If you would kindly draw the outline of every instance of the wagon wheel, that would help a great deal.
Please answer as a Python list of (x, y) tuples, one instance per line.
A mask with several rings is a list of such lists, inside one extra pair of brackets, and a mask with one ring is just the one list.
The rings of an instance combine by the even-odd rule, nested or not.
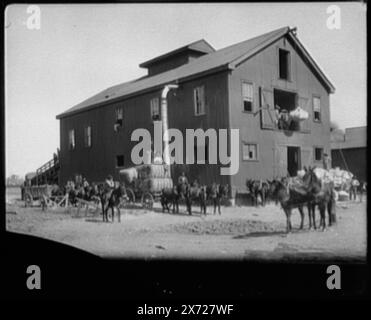
[(25, 207), (33, 206), (32, 205), (33, 201), (33, 197), (32, 197), (31, 193), (27, 193), (24, 195), (25, 203)]
[(141, 201), (143, 208), (150, 209), (152, 209), (154, 201), (153, 195), (151, 193), (147, 192), (143, 194), (142, 197)]
[(127, 202), (131, 204), (134, 204), (136, 199), (135, 197), (135, 193), (134, 192), (131, 188), (127, 188), (126, 190), (128, 199)]
[(122, 199), (119, 205), (119, 207), (120, 209), (125, 207), (125, 205), (130, 204), (132, 204), (131, 205), (135, 203), (135, 195), (132, 189), (130, 188), (128, 188), (126, 189), (127, 197), (123, 198)]

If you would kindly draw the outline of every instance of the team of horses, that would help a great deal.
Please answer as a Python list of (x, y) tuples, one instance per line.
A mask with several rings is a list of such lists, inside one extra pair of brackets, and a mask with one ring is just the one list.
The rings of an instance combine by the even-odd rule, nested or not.
[[(319, 228), (325, 230), (327, 226), (326, 221), (326, 210), (328, 214), (328, 225), (330, 226), (336, 222), (335, 207), (335, 195), (333, 183), (321, 181), (315, 173), (315, 167), (304, 168), (304, 174), (301, 179), (288, 177), (264, 181), (248, 179), (246, 185), (254, 205), (258, 206), (260, 197), (261, 204), (265, 206), (269, 198), (280, 204), (286, 216), (286, 233), (292, 232), (291, 218), (293, 209), (298, 209), (301, 217), (300, 230), (304, 225), (304, 208), (308, 210), (309, 229), (317, 229), (315, 211), (317, 207), (320, 214)], [(229, 185), (217, 184), (205, 185), (191, 184), (183, 181), (172, 188), (163, 189), (160, 196), (162, 210), (179, 214), (179, 203), (185, 203), (187, 214), (192, 215), (192, 205), (198, 205), (202, 215), (207, 215), (207, 207), (210, 201), (213, 206), (213, 213), (221, 214), (221, 204), (223, 199), (228, 198), (229, 192)], [(113, 222), (116, 208), (118, 221), (121, 221), (120, 205), (123, 199), (128, 199), (125, 184), (117, 181), (114, 188), (108, 188), (103, 184), (93, 184), (85, 187), (79, 186), (72, 188), (58, 189), (54, 190), (54, 194), (63, 194), (67, 192), (69, 196), (69, 201), (76, 205), (79, 199), (101, 203), (103, 219), (104, 222), (108, 222), (108, 212), (110, 208)]]
[(179, 213), (179, 202), (184, 201), (189, 215), (192, 215), (192, 205), (197, 203), (200, 207), (201, 214), (207, 215), (207, 205), (209, 201), (211, 201), (214, 209), (214, 215), (218, 209), (218, 214), (221, 214), (221, 203), (223, 199), (228, 197), (229, 187), (230, 186), (214, 183), (208, 186), (205, 185), (191, 184), (187, 182), (181, 182), (174, 186), (173, 188), (163, 189), (161, 195), (161, 203), (163, 211), (168, 211), (169, 213), (172, 205), (173, 213)]

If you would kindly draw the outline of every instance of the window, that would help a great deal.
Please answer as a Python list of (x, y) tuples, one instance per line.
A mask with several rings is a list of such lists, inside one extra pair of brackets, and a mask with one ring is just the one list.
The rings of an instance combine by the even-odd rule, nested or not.
[(116, 167), (123, 167), (124, 165), (124, 157), (123, 155), (119, 155), (117, 156), (116, 157)]
[(289, 114), (292, 111), (296, 108), (297, 104), (298, 97), (296, 93), (278, 89), (274, 89), (273, 92), (274, 103), (276, 114), (276, 121), (278, 130), (293, 131), (300, 131), (300, 123), (297, 121), (293, 121)]
[(84, 128), (84, 143), (85, 147), (91, 147), (91, 126), (88, 126)]
[(160, 119), (160, 113), (159, 102), (159, 98), (156, 97), (156, 98), (151, 99), (150, 103), (150, 107), (151, 117), (153, 121), (161, 120)]
[(321, 111), (320, 98), (318, 97), (313, 97), (313, 120), (317, 122), (320, 122), (321, 120)]
[(248, 112), (252, 112), (253, 110), (253, 84), (251, 83), (243, 82), (242, 85), (243, 106), (243, 111)]
[(244, 144), (243, 147), (243, 160), (258, 160), (257, 153), (257, 144)]
[(286, 50), (280, 49), (279, 50), (279, 77), (280, 79), (289, 80), (290, 76), (289, 74), (290, 72), (290, 67), (289, 69), (290, 63), (290, 52)]
[(69, 131), (69, 148), (70, 150), (74, 150), (75, 148), (75, 134), (74, 129), (73, 129)]
[(117, 131), (122, 127), (123, 127), (123, 108), (117, 108), (116, 111), (116, 120), (114, 126), (114, 130)]
[(317, 161), (322, 161), (323, 159), (323, 148), (320, 148), (316, 147), (315, 150), (314, 154), (315, 158), (314, 160)]
[(194, 89), (194, 99), (195, 115), (201, 115), (205, 114), (205, 101), (204, 86), (199, 86)]

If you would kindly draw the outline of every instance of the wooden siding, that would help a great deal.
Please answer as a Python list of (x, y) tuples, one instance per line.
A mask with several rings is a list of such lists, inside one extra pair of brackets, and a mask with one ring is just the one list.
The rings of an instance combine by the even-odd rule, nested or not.
[[(287, 159), (286, 146), (301, 146), (302, 165), (314, 164), (313, 159), (313, 146), (323, 147), (325, 152), (330, 153), (330, 130), (329, 95), (324, 87), (311, 71), (294, 49), (292, 44), (286, 39), (283, 38), (240, 65), (230, 73), (229, 82), (229, 98), (231, 127), (240, 129), (240, 165), (238, 173), (232, 177), (232, 184), (238, 189), (245, 189), (246, 178), (263, 179), (271, 178), (278, 176), (286, 175)], [(297, 93), (300, 98), (309, 99), (307, 107), (309, 114), (308, 128), (306, 132), (295, 132), (287, 133), (280, 131), (262, 129), (261, 122), (261, 111), (255, 114), (243, 112), (241, 85), (242, 81), (254, 83), (254, 107), (256, 111), (260, 106), (259, 88), (270, 91), (277, 89), (285, 90)], [(290, 51), (290, 63), (291, 74), (290, 81), (281, 80), (278, 76), (278, 48)], [(259, 157), (257, 161), (242, 161), (242, 144), (244, 143), (258, 143)], [(312, 99), (313, 95), (321, 97), (321, 123), (313, 122)]]
[[(115, 155), (123, 154), (125, 158), (125, 167), (132, 166), (131, 157), (131, 151), (136, 142), (131, 142), (131, 133), (137, 128), (144, 128), (153, 133), (153, 127), (150, 112), (150, 100), (155, 97), (161, 98), (161, 91), (157, 90), (149, 93), (134, 97), (74, 115), (61, 119), (60, 132), (61, 167), (61, 180), (63, 184), (77, 173), (81, 174), (90, 181), (102, 181), (108, 174), (112, 174), (115, 179), (119, 179), (119, 169), (115, 165)], [(201, 128), (205, 130), (209, 128), (228, 128), (228, 109), (227, 76), (226, 72), (222, 72), (179, 84), (179, 88), (168, 93), (168, 106), (169, 128), (178, 128), (185, 134), (185, 128)], [(202, 183), (209, 183), (216, 180), (225, 183), (229, 182), (229, 177), (220, 177), (220, 165), (175, 165), (173, 169), (173, 177), (177, 178), (181, 171), (185, 171), (191, 180), (197, 179)], [(200, 85), (205, 85), (206, 105), (206, 114), (201, 116), (194, 116), (193, 89)], [(124, 127), (118, 132), (114, 132), (113, 126), (115, 121), (115, 110), (119, 107), (124, 107)], [(91, 148), (84, 147), (84, 127), (89, 125), (92, 127), (92, 144)], [(74, 150), (68, 150), (68, 132), (71, 128), (75, 130), (76, 146)], [(184, 149), (184, 162), (185, 160), (185, 147)]]
[[(329, 95), (324, 86), (296, 52), (288, 39), (282, 39), (240, 64), (234, 71), (223, 71), (184, 82), (180, 82), (178, 89), (170, 91), (168, 95), (169, 127), (181, 129), (185, 138), (185, 129), (190, 128), (207, 130), (209, 128), (222, 129), (235, 128), (240, 130), (240, 155), (239, 172), (232, 177), (220, 176), (220, 165), (176, 165), (172, 167), (172, 176), (176, 179), (184, 170), (191, 181), (197, 178), (200, 183), (220, 182), (232, 184), (234, 190), (246, 190), (245, 183), (247, 178), (264, 179), (285, 175), (287, 171), (287, 146), (297, 146), (301, 148), (301, 165), (321, 165), (321, 163), (315, 163), (313, 153), (315, 147), (322, 147), (326, 153), (330, 153), (330, 124)], [(61, 119), (60, 131), (61, 135), (61, 182), (64, 183), (76, 173), (82, 174), (90, 181), (102, 181), (107, 174), (112, 174), (116, 180), (120, 169), (115, 167), (115, 155), (123, 154), (125, 158), (125, 167), (131, 166), (131, 151), (136, 142), (130, 142), (131, 132), (137, 128), (145, 128), (152, 131), (152, 121), (150, 115), (150, 100), (155, 97), (160, 98), (161, 90), (159, 89)], [(243, 112), (242, 81), (252, 82), (254, 86), (254, 107), (256, 111), (260, 106), (259, 88), (272, 92), (276, 89), (291, 91), (297, 93), (300, 100), (310, 101), (306, 107), (310, 117), (305, 132), (286, 132), (273, 130), (270, 126), (262, 130), (262, 112), (255, 113)], [(290, 81), (278, 80), (278, 51), (279, 47), (290, 51)], [(201, 85), (205, 86), (206, 106), (206, 115), (194, 116), (193, 88)], [(258, 159), (253, 161), (242, 160), (242, 143), (258, 143)], [(114, 132), (115, 112), (116, 107), (124, 107), (124, 127), (119, 133)], [(312, 97), (318, 95), (321, 99), (321, 123), (313, 122)], [(92, 148), (84, 148), (84, 126), (92, 126)], [(76, 147), (73, 151), (68, 150), (68, 133), (69, 129), (75, 129)]]

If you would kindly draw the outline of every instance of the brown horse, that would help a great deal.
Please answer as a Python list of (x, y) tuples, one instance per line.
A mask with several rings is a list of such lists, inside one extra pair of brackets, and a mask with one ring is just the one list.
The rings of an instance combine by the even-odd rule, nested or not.
[(103, 221), (109, 222), (108, 221), (108, 209), (111, 208), (112, 222), (114, 222), (114, 209), (116, 208), (118, 212), (118, 222), (122, 221), (121, 220), (121, 214), (119, 206), (122, 199), (126, 197), (127, 197), (126, 189), (124, 184), (123, 183), (119, 183), (113, 190), (107, 190), (104, 186), (100, 185), (99, 187), (100, 193), (100, 198), (102, 206)]
[(182, 184), (178, 184), (172, 188), (167, 188), (162, 190), (161, 194), (161, 198), (160, 198), (163, 211), (163, 213), (166, 209), (170, 213), (170, 209), (169, 204), (173, 206), (173, 213), (177, 212), (178, 214), (179, 212), (179, 201), (185, 191), (183, 191), (183, 186)]
[(185, 195), (187, 211), (188, 211), (189, 215), (192, 215), (192, 203), (194, 202), (198, 202), (200, 206), (200, 210), (205, 216), (207, 213), (207, 207), (206, 203), (207, 199), (206, 186), (200, 186), (196, 184), (192, 185), (191, 185), (187, 183), (185, 185)]
[(252, 198), (253, 205), (258, 206), (258, 197), (260, 194), (262, 205), (263, 206), (265, 206), (269, 188), (269, 184), (267, 182), (260, 180), (256, 180), (248, 179), (246, 182), (247, 189), (248, 189)]
[(304, 184), (300, 187), (292, 188), (289, 187), (286, 180), (274, 180), (270, 182), (270, 194), (279, 201), (284, 212), (286, 216), (286, 232), (290, 233), (292, 229), (291, 219), (292, 209), (296, 207), (299, 211), (301, 219), (300, 229), (303, 229), (304, 221), (304, 213), (303, 208), (306, 204), (308, 208), (309, 217), (311, 214), (311, 208), (310, 204), (312, 203), (314, 197), (309, 191)]
[(207, 192), (208, 198), (212, 200), (213, 205), (214, 209), (214, 214), (216, 214), (216, 210), (218, 207), (218, 212), (220, 216), (221, 212), (221, 200), (222, 198), (226, 198), (228, 195), (229, 187), (228, 185), (224, 185), (213, 183), (212, 185), (207, 188)]
[(328, 213), (328, 222), (329, 226), (336, 222), (336, 217), (335, 210), (336, 204), (335, 199), (334, 186), (333, 182), (326, 183), (321, 181), (317, 176), (314, 171), (315, 167), (311, 168), (309, 167), (306, 172), (303, 178), (308, 185), (309, 191), (313, 196), (312, 207), (312, 216), (314, 227), (316, 227), (315, 222), (315, 206), (318, 206), (320, 213), (320, 226), (324, 232), (326, 229), (326, 209)]

